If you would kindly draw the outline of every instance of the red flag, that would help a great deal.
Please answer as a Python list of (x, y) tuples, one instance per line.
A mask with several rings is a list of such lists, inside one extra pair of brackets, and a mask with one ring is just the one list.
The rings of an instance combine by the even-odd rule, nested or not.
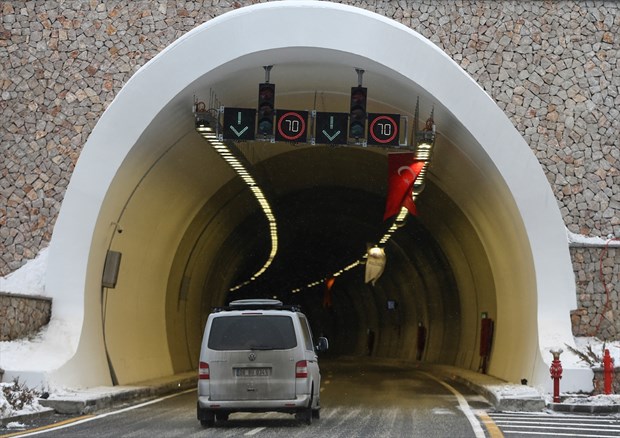
[(403, 153), (388, 153), (388, 192), (384, 217), (385, 220), (397, 214), (403, 206), (407, 208), (411, 214), (416, 215), (416, 208), (411, 198), (411, 194), (414, 182), (424, 165), (424, 162), (414, 160), (414, 152), (405, 152)]

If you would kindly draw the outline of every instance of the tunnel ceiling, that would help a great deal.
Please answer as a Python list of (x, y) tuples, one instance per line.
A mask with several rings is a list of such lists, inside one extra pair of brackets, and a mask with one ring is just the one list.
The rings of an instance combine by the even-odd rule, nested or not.
[[(238, 292), (233, 293), (230, 297), (271, 296), (286, 296), (292, 289), (304, 286), (312, 281), (321, 280), (361, 257), (369, 245), (375, 245), (392, 222), (383, 220), (387, 182), (387, 161), (384, 150), (373, 148), (316, 146), (311, 147), (257, 142), (238, 145), (244, 155), (258, 162), (250, 169), (269, 199), (278, 224), (278, 252), (273, 264), (261, 278)], [(224, 218), (243, 217), (222, 246), (220, 251), (237, 253), (239, 257), (222, 256), (227, 260), (227, 265), (234, 264), (237, 272), (232, 278), (230, 286), (243, 282), (259, 269), (269, 253), (268, 223), (247, 188), (234, 179), (220, 192), (231, 194), (214, 196), (221, 200), (211, 208), (220, 210)], [(425, 251), (433, 239), (419, 221), (412, 218), (409, 222), (413, 225), (402, 232), (418, 235), (425, 245), (403, 245), (402, 251)], [(420, 212), (425, 216), (432, 215), (432, 201)], [(256, 157), (268, 156), (271, 149), (277, 149), (281, 152), (262, 161)], [(230, 203), (230, 196), (242, 198), (238, 202)], [(441, 204), (445, 204), (447, 198), (443, 195)], [(363, 275), (363, 270), (358, 268), (358, 275)]]
[[(243, 292), (249, 295), (289, 289), (319, 279), (359, 258), (366, 250), (366, 244), (375, 244), (387, 226), (382, 219), (387, 187), (387, 149), (379, 148), (312, 146), (305, 144), (269, 143), (256, 141), (236, 144), (238, 150), (252, 165), (251, 170), (268, 196), (276, 214), (279, 230), (279, 251), (273, 265), (260, 282)], [(445, 121), (447, 133), (461, 126), (422, 90), (417, 88), (398, 74), (368, 60), (354, 59), (351, 54), (302, 48), (284, 48), (274, 53), (250, 55), (209, 73), (209, 83), (194, 83), (191, 88), (193, 98), (204, 101), (210, 107), (242, 107), (253, 108), (257, 106), (258, 84), (265, 81), (265, 74), (258, 58), (268, 56), (275, 61), (269, 80), (276, 85), (275, 109), (287, 109), (349, 112), (350, 88), (359, 84), (355, 67), (364, 68), (363, 85), (368, 88), (368, 112), (398, 113), (407, 117), (409, 143), (416, 104), (419, 98), (422, 122), (433, 111), (441, 133)], [(249, 197), (242, 211), (232, 215), (247, 215), (243, 224), (232, 233), (227, 246), (238, 247), (237, 238), (247, 247), (253, 242), (253, 249), (245, 252), (246, 260), (237, 262), (239, 274), (232, 280), (232, 285), (245, 280), (260, 268), (266, 258), (269, 246), (266, 221), (256, 209), (256, 202)], [(449, 144), (444, 136), (440, 143)], [(320, 62), (312, 61), (320, 55)]]

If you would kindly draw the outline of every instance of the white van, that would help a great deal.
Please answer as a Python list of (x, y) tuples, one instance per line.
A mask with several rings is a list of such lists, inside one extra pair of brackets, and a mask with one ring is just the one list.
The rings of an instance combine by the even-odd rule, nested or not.
[(319, 418), (320, 406), (320, 376), (317, 353), (328, 348), (327, 338), (320, 338), (316, 348), (313, 342), (310, 326), (305, 315), (296, 306), (286, 306), (277, 300), (237, 300), (224, 307), (215, 309), (208, 317), (202, 341), (199, 366), (197, 416), (203, 426), (213, 426), (216, 420), (226, 421), (231, 412), (266, 412), (270, 411), (294, 413), (298, 419), (310, 424), (313, 418)]

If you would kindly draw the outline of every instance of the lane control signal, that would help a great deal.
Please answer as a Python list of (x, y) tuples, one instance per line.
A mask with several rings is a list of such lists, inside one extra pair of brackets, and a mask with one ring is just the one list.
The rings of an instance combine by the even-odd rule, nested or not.
[(367, 88), (359, 86), (351, 88), (350, 111), (349, 137), (358, 139), (364, 137), (365, 131), (366, 112), (367, 94)]
[(275, 84), (271, 83), (259, 83), (258, 108), (258, 112), (257, 135), (273, 137), (274, 129), (275, 103)]

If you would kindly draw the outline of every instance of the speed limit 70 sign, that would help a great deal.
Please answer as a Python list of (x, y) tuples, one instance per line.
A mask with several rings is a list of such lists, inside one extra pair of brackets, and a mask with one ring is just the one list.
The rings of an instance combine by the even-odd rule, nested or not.
[(306, 142), (307, 137), (307, 125), (308, 113), (307, 111), (285, 110), (279, 110), (278, 108), (276, 119), (276, 133), (275, 137), (276, 141)]
[(400, 128), (400, 114), (368, 114), (368, 135), (367, 140), (368, 144), (388, 146), (399, 146)]

